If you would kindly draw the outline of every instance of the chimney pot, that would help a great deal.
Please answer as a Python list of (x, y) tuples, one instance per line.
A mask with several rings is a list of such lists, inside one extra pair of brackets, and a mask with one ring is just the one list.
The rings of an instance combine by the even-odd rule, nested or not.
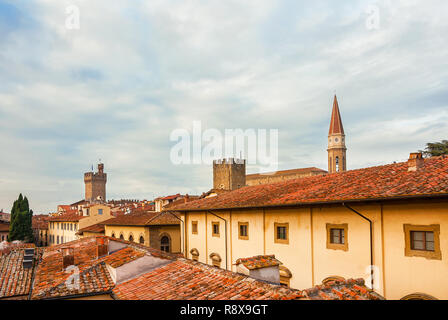
[(410, 172), (414, 172), (419, 170), (423, 167), (424, 163), (424, 161), (422, 153), (411, 153), (408, 162), (408, 171)]

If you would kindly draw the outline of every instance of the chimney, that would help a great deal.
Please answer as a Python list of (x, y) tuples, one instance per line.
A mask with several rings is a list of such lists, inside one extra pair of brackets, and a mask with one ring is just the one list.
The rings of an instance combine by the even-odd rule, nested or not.
[(108, 238), (104, 237), (98, 237), (96, 238), (97, 250), (97, 258), (108, 255), (109, 253)]
[(24, 251), (23, 266), (24, 269), (28, 269), (32, 267), (33, 263), (34, 253), (34, 248), (25, 248)]
[(410, 172), (414, 172), (419, 170), (423, 167), (424, 163), (424, 161), (422, 153), (411, 153), (408, 162), (408, 171)]
[(63, 265), (63, 269), (65, 269), (69, 266), (74, 265), (74, 248), (68, 247), (64, 247), (66, 248), (62, 248)]

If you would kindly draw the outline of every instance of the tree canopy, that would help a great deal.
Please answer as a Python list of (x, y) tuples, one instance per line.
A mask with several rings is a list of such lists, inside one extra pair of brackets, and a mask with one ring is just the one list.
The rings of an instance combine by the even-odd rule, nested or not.
[(444, 155), (448, 155), (448, 140), (442, 140), (441, 142), (427, 143), (424, 151), (419, 151), (423, 153), (425, 157), (431, 157)]
[(10, 224), (9, 235), (9, 241), (19, 240), (27, 242), (32, 242), (33, 238), (32, 221), (33, 211), (29, 209), (29, 203), (27, 197), (23, 197), (21, 193), (16, 201), (15, 200), (11, 212)]

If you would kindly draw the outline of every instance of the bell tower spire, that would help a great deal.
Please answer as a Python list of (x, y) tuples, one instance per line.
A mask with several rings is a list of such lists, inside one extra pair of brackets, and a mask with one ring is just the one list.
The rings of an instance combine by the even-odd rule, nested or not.
[(345, 135), (340, 113), (338, 102), (336, 95), (334, 97), (333, 107), (328, 137), (328, 172), (333, 173), (345, 171), (347, 170), (346, 163), (346, 151), (347, 149), (345, 145)]

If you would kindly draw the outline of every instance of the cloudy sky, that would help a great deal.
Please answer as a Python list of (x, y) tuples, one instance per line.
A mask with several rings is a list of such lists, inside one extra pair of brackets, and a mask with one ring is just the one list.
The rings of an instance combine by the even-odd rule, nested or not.
[[(333, 95), (337, 92), (347, 139), (348, 167), (352, 169), (406, 160), (410, 152), (423, 149), (426, 143), (446, 139), (448, 131), (448, 19), (448, 2), (444, 0), (343, 1), (213, 0), (152, 0), (148, 1), (102, 0), (0, 0), (0, 207), (8, 212), (20, 192), (27, 195), (36, 213), (55, 211), (57, 205), (75, 202), (84, 196), (83, 174), (101, 159), (108, 174), (107, 195), (109, 199), (131, 198), (146, 199), (174, 193), (200, 194), (213, 186), (211, 165), (174, 165), (170, 160), (170, 151), (175, 143), (169, 139), (174, 129), (192, 130), (193, 121), (201, 121), (203, 129), (279, 129), (279, 169), (315, 166), (327, 169), (326, 143)], [(76, 25), (73, 6), (79, 9), (79, 30)], [(257, 172), (257, 167), (251, 166), (248, 172)]]

